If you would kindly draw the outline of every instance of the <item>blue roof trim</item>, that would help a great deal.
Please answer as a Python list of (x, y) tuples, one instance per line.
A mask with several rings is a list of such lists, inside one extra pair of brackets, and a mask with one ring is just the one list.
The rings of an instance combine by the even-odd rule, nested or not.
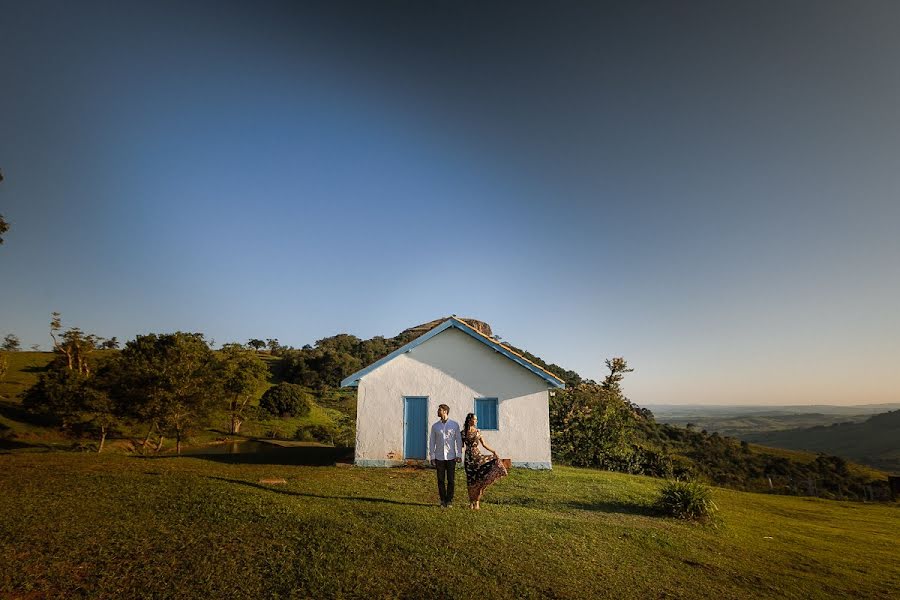
[(524, 367), (556, 388), (565, 388), (564, 382), (560, 379), (543, 371), (523, 358), (515, 354), (500, 344), (484, 335), (462, 321), (455, 318), (450, 318), (424, 334), (393, 352), (342, 380), (341, 387), (356, 387), (360, 378), (400, 355), (406, 353), (447, 329), (452, 327), (462, 331), (518, 364)]

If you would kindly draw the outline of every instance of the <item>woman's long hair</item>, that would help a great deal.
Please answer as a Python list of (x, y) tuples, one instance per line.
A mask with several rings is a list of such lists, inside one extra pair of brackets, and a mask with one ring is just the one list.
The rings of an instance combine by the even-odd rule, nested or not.
[(474, 413), (468, 413), (465, 419), (464, 424), (462, 436), (463, 443), (466, 444), (468, 443), (468, 435), (470, 430), (473, 426), (472, 422), (473, 422), (475, 416)]

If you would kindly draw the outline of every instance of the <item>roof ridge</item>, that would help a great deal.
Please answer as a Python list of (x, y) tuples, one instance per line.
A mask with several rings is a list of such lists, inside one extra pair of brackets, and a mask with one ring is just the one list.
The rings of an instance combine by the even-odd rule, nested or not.
[(451, 316), (450, 319), (455, 319), (468, 326), (479, 334), (493, 342), (524, 361), (554, 378), (563, 381), (561, 377), (551, 372), (530, 360), (512, 349), (508, 346), (492, 336), (485, 335), (470, 325), (462, 318)]

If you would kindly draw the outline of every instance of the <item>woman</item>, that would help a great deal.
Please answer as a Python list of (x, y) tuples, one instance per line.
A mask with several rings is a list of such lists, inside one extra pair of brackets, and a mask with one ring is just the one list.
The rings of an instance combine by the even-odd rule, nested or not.
[[(470, 502), (470, 508), (476, 510), (480, 509), (480, 500), (485, 490), (489, 485), (508, 474), (507, 470), (500, 461), (496, 451), (489, 447), (484, 441), (477, 427), (477, 418), (473, 413), (469, 413), (466, 417), (462, 434), (462, 440), (465, 447), (465, 458), (464, 465)], [(492, 454), (492, 456), (482, 455), (479, 450), (479, 444)]]

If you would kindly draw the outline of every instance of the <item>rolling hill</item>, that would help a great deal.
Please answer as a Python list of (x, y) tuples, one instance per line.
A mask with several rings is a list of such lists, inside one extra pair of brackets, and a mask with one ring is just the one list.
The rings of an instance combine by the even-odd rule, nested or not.
[(745, 434), (739, 437), (750, 442), (768, 446), (828, 453), (848, 458), (884, 470), (900, 475), (900, 410), (871, 416), (865, 421), (854, 423), (838, 423), (832, 425)]

